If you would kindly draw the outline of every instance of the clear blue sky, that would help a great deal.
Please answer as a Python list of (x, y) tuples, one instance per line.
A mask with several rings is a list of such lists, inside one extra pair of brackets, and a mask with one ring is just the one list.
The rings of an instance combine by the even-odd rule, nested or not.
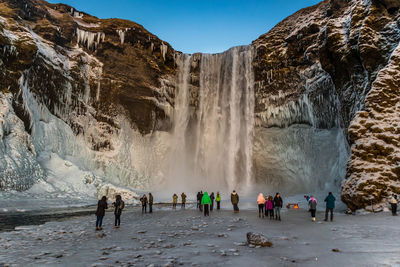
[(52, 0), (48, 2), (57, 3), (61, 2), (72, 6), (79, 10), (101, 18), (119, 18), (131, 20), (144, 26), (147, 30), (156, 35), (161, 39), (170, 43), (174, 49), (188, 53), (199, 52), (206, 52), (210, 53), (221, 52), (233, 46), (249, 44), (259, 36), (267, 32), (280, 21), (302, 8), (316, 4), (322, 0), (66, 0), (65, 0)]

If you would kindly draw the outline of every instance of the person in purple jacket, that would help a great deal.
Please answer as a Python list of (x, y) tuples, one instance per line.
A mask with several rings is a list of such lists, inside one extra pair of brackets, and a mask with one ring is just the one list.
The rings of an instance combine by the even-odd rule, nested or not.
[(270, 219), (271, 221), (274, 217), (274, 209), (273, 198), (270, 194), (267, 199), (265, 208), (266, 212), (266, 215), (267, 217), (269, 213)]

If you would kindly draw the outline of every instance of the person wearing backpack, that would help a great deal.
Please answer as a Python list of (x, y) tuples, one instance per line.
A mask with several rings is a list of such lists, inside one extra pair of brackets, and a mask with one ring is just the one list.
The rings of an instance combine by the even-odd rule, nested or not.
[(152, 213), (153, 200), (153, 196), (152, 193), (149, 193), (149, 213)]
[(311, 196), (309, 202), (310, 209), (311, 213), (312, 221), (315, 222), (316, 220), (316, 216), (317, 200), (313, 197), (315, 196)]
[(120, 219), (122, 211), (124, 208), (124, 202), (121, 197), (122, 196), (118, 195), (116, 196), (116, 200), (113, 204), (114, 208), (115, 208), (114, 212), (115, 218), (115, 228), (119, 228), (120, 226)]
[(105, 211), (108, 207), (107, 203), (107, 199), (106, 196), (103, 196), (98, 202), (98, 206), (95, 215), (97, 216), (96, 221), (96, 231), (102, 230), (102, 222), (105, 215)]
[(147, 213), (147, 206), (148, 200), (146, 195), (144, 194), (140, 200), (142, 205), (142, 214), (145, 213)]
[(217, 210), (221, 210), (220, 209), (221, 196), (219, 192), (217, 192), (216, 199), (217, 206)]

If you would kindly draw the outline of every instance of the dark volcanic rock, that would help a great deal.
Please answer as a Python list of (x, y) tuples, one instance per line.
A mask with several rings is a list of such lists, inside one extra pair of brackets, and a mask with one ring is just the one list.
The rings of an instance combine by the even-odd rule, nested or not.
[(266, 237), (261, 234), (251, 233), (253, 232), (248, 232), (246, 235), (248, 244), (251, 244), (257, 246), (266, 247), (270, 247), (272, 246), (272, 242), (269, 241)]

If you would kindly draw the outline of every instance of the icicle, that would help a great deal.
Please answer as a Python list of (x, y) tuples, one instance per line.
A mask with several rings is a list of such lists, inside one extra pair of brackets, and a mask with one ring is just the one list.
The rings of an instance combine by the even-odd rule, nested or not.
[(119, 35), (121, 44), (124, 44), (125, 36), (125, 30), (119, 29), (121, 30), (117, 30), (117, 32)]
[(99, 44), (99, 43), (104, 42), (105, 38), (105, 34), (102, 32), (95, 32), (95, 33), (82, 30), (78, 28), (77, 29), (77, 40), (78, 44), (86, 45), (89, 50), (93, 48), (93, 46), (96, 50)]
[(162, 42), (160, 46), (161, 53), (164, 61), (166, 60), (166, 55), (168, 48), (169, 47)]

